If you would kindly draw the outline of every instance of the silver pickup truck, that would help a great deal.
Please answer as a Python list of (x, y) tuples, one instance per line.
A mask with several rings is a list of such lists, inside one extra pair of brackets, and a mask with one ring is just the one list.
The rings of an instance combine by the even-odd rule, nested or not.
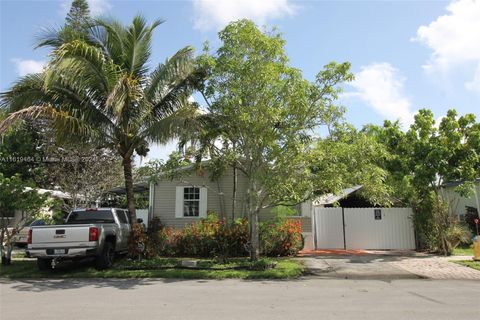
[(52, 268), (61, 260), (75, 260), (90, 257), (95, 259), (96, 269), (104, 269), (112, 266), (115, 253), (127, 252), (128, 239), (131, 228), (130, 218), (128, 210), (115, 208), (88, 208), (86, 209), (75, 209), (68, 215), (64, 225), (56, 225), (34, 226), (29, 230), (27, 254), (37, 259), (37, 265), (40, 270), (46, 270)]

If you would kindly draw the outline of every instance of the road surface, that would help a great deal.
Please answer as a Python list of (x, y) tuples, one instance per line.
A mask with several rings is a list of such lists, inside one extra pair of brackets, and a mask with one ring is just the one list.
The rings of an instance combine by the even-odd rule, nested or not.
[(0, 320), (60, 319), (65, 320), (102, 319), (179, 319), (183, 320), (222, 319), (370, 319), (419, 319), (423, 320), (434, 319), (478, 319), (480, 304), (480, 281), (470, 280), (399, 280), (391, 281), (306, 278), (292, 281), (188, 280), (137, 279), (42, 280), (0, 281)]

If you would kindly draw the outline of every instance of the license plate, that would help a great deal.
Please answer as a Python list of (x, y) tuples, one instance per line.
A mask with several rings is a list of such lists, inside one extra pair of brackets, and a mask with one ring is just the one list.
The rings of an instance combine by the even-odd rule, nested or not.
[(54, 254), (65, 254), (65, 249), (54, 249)]

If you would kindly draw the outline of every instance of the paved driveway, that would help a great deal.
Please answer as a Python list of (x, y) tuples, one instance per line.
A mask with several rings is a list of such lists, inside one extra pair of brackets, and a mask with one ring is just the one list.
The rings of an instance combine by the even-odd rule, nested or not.
[(411, 273), (430, 279), (461, 279), (480, 280), (480, 271), (451, 262), (454, 260), (470, 260), (472, 257), (448, 257), (428, 256), (426, 257), (413, 257), (406, 259), (393, 260), (390, 264), (403, 269)]
[(352, 253), (348, 255), (340, 254), (313, 254), (300, 258), (312, 275), (330, 278), (371, 279), (416, 279), (420, 278), (437, 279), (461, 279), (480, 280), (480, 271), (453, 263), (451, 260), (468, 260), (472, 257), (441, 257), (411, 252), (409, 253), (385, 253), (377, 252), (373, 253), (365, 252), (360, 253)]
[(310, 278), (291, 281), (242, 281), (234, 280), (212, 281), (186, 281), (135, 279), (89, 280), (32, 280), (5, 282), (0, 281), (0, 320), (41, 320), (72, 319), (76, 320), (91, 319), (113, 320), (134, 319), (179, 319), (183, 320), (248, 319), (323, 319), (353, 319), (388, 320), (405, 319), (411, 320), (478, 319), (478, 305), (480, 290), (480, 281), (470, 281), (401, 280), (393, 281), (329, 279)]

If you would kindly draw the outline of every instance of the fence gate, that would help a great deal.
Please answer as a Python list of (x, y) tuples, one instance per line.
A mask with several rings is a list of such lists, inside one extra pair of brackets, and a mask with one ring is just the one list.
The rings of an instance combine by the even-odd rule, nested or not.
[(329, 249), (344, 249), (344, 239), (343, 226), (344, 224), (342, 214), (342, 208), (321, 208), (315, 207), (314, 211), (315, 231), (314, 237), (316, 244), (316, 248)]
[(411, 208), (327, 208), (315, 207), (314, 212), (316, 249), (385, 249), (408, 250), (415, 249), (415, 241), (412, 217), (413, 213)]

